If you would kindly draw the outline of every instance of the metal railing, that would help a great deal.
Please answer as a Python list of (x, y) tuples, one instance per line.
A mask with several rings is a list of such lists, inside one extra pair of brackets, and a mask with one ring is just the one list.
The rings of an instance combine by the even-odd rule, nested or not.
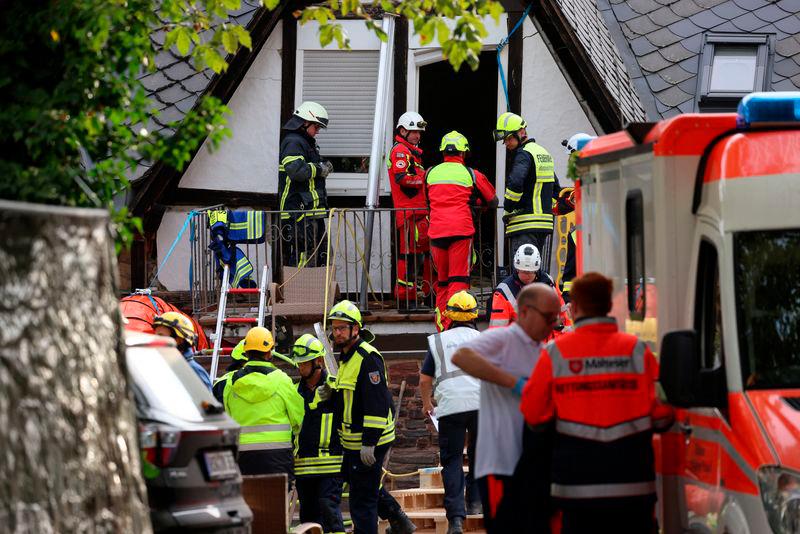
[[(238, 212), (246, 222), (236, 222), (236, 234), (232, 235), (229, 221), (226, 240), (220, 231), (212, 232), (209, 215), (215, 208), (197, 211), (190, 224), (191, 255), (190, 284), (195, 314), (209, 313), (217, 308), (220, 292), (222, 265), (230, 264), (232, 287), (258, 287), (265, 268), (267, 278), (285, 299), (292, 280), (320, 280), (319, 287), (294, 288), (293, 291), (319, 292), (315, 297), (321, 302), (332, 302), (331, 296), (323, 293), (334, 291), (337, 298), (348, 298), (359, 303), (364, 311), (395, 310), (412, 312), (433, 310), (432, 286), (435, 276), (431, 263), (429, 245), (423, 237), (427, 222), (425, 209), (408, 210), (384, 208), (332, 209), (312, 217), (307, 212), (254, 211), (248, 220)], [(497, 253), (496, 232), (492, 231), (495, 212), (489, 210), (476, 215), (470, 275), (470, 287), (482, 310), (497, 283), (498, 266), (506, 263)], [(257, 296), (237, 295), (230, 306), (258, 308)], [(406, 260), (406, 274), (400, 273), (400, 279), (410, 290), (398, 292), (398, 258)], [(299, 271), (317, 268), (298, 277)], [(270, 303), (277, 296), (270, 293)]]

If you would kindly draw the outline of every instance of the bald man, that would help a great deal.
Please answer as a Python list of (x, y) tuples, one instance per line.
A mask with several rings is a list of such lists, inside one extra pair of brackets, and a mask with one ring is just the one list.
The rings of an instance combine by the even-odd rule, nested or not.
[(546, 454), (529, 454), (524, 419), (519, 409), (519, 397), (538, 359), (542, 341), (546, 340), (559, 319), (561, 304), (556, 292), (549, 285), (534, 283), (523, 287), (518, 296), (518, 320), (507, 327), (489, 330), (458, 348), (451, 361), (465, 372), (481, 380), (475, 471), (481, 493), (487, 534), (513, 532), (548, 532), (549, 503), (546, 490), (549, 485), (546, 475), (547, 470), (531, 462), (537, 458), (547, 458)]

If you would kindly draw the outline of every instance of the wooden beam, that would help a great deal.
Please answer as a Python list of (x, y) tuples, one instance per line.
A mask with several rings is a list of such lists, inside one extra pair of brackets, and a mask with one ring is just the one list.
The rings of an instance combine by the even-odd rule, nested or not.
[(277, 209), (278, 201), (277, 194), (269, 193), (256, 193), (244, 191), (227, 191), (187, 188), (178, 188), (172, 195), (165, 199), (166, 204), (177, 206), (205, 207), (222, 204), (228, 207), (252, 207), (266, 210)]
[(280, 124), (282, 125), (288, 120), (295, 110), (295, 95), (296, 87), (295, 80), (296, 76), (297, 22), (296, 18), (290, 14), (286, 14), (283, 19), (283, 31), (282, 36), (281, 59), (282, 63), (281, 70), (281, 120)]
[[(522, 95), (523, 57), (523, 27), (521, 26), (511, 37), (508, 43), (508, 64), (507, 81), (510, 106), (510, 110), (521, 115)], [(510, 32), (521, 18), (524, 14), (521, 12), (509, 12), (507, 21), (508, 25), (508, 31)]]
[(407, 111), (407, 68), (408, 46), (408, 21), (405, 17), (401, 17), (396, 20), (394, 38), (394, 52), (393, 67), (394, 73), (393, 126), (396, 124), (401, 114)]

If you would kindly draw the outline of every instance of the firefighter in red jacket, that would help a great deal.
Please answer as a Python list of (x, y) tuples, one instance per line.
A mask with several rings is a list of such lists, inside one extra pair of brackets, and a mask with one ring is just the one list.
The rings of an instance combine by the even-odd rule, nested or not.
[(516, 321), (518, 313), (517, 306), (517, 296), (525, 285), (536, 282), (542, 283), (554, 288), (561, 305), (561, 311), (558, 324), (554, 328), (548, 340), (553, 339), (566, 327), (571, 325), (571, 321), (567, 313), (567, 309), (559, 291), (549, 274), (541, 270), (541, 257), (537, 248), (531, 244), (523, 244), (516, 252), (513, 259), (514, 273), (502, 281), (495, 290), (492, 296), (489, 321), (489, 329), (504, 327)]
[(455, 130), (442, 137), (440, 149), (444, 154), (444, 162), (429, 169), (426, 175), (426, 193), (430, 210), (430, 222), (429, 233), (433, 263), (437, 272), (436, 297), (436, 324), (439, 331), (445, 330), (450, 322), (444, 314), (448, 300), (459, 291), (468, 290), (473, 237), (475, 230), (472, 210), (476, 207), (496, 207), (498, 203), (494, 187), (483, 174), (465, 165), (464, 158), (469, 149), (467, 138)]
[(395, 294), (400, 309), (415, 309), (417, 304), (417, 278), (422, 273), (421, 289), (424, 295), (430, 294), (432, 282), (431, 265), (429, 250), (427, 205), (423, 189), (425, 178), (421, 149), (419, 143), (427, 124), (418, 112), (408, 111), (400, 116), (396, 128), (395, 141), (389, 156), (389, 178), (394, 208), (398, 210), (395, 217), (395, 224), (397, 232), (397, 275)]
[(575, 320), (575, 331), (559, 337), (545, 347), (523, 392), (521, 406), (526, 422), (536, 430), (554, 422), (555, 432), (552, 457), (551, 494), (563, 514), (562, 534), (593, 532), (617, 532), (646, 533), (655, 532), (654, 508), (656, 493), (652, 436), (654, 429), (665, 430), (670, 424), (671, 411), (659, 405), (655, 393), (658, 365), (650, 349), (634, 335), (619, 332), (615, 320), (607, 315), (612, 309), (612, 281), (598, 273), (587, 273), (573, 281), (571, 306)]

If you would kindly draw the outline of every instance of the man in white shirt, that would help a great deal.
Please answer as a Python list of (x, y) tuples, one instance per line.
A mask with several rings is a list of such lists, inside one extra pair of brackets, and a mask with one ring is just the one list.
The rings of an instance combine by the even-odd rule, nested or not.
[[(439, 420), (438, 435), (444, 492), (444, 504), (448, 521), (448, 534), (462, 534), (464, 520), (467, 514), (478, 513), (476, 509), (480, 507), (478, 491), (474, 479), (474, 464), (478, 411), (480, 400), (480, 382), (455, 366), (451, 359), (456, 350), (465, 343), (480, 336), (475, 324), (478, 317), (477, 300), (467, 291), (459, 291), (452, 296), (447, 303), (445, 315), (450, 321), (447, 331), (428, 336), (429, 350), (420, 372), (420, 387), (424, 413), (433, 415), (432, 395), (437, 400), (435, 415)], [(463, 469), (463, 454), (466, 441), (469, 471), (465, 478)]]
[[(534, 283), (524, 287), (518, 295), (518, 321), (508, 327), (489, 330), (461, 346), (451, 360), (466, 373), (482, 380), (481, 387), (475, 476), (478, 480), (483, 503), (484, 521), (488, 534), (514, 532), (539, 532), (547, 527), (546, 498), (533, 503), (534, 489), (541, 486), (530, 480), (532, 467), (523, 457), (523, 434), (525, 423), (519, 408), (521, 392), (538, 359), (542, 341), (547, 338), (558, 321), (561, 308), (560, 301), (552, 288), (544, 284)], [(543, 470), (535, 468), (537, 474)]]

